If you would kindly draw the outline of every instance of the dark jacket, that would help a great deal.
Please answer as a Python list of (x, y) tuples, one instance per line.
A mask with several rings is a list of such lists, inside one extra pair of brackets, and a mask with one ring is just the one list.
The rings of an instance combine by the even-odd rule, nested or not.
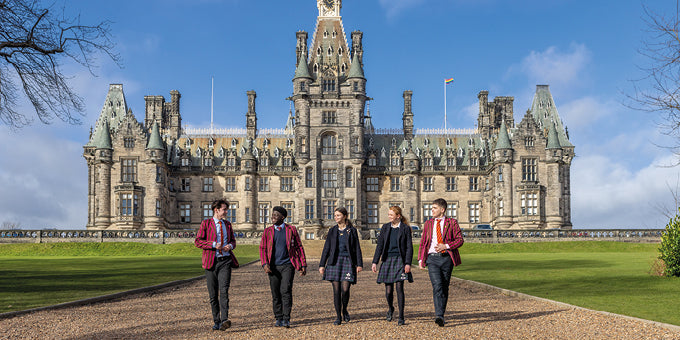
[[(339, 229), (337, 224), (334, 227), (330, 228), (327, 236), (325, 242), (319, 266), (322, 267), (326, 267), (326, 265), (335, 265), (338, 257), (339, 249)], [(348, 243), (348, 248), (351, 260), (353, 266), (358, 267), (363, 267), (363, 262), (358, 233), (357, 229), (352, 226), (347, 226), (346, 230), (349, 232)]]
[(400, 223), (399, 229), (392, 229), (390, 221), (381, 227), (380, 233), (378, 238), (375, 252), (372, 263), (378, 264), (379, 260), (385, 261), (388, 255), (390, 236), (390, 232), (399, 231), (398, 242), (399, 251), (404, 265), (411, 265), (413, 255), (412, 232), (410, 226), (403, 223)]

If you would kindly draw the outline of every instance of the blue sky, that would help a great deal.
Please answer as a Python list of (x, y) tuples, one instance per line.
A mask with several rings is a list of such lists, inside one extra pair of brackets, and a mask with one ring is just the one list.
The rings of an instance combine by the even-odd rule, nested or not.
[[(675, 142), (657, 131), (658, 116), (629, 109), (622, 104), (632, 89), (631, 81), (644, 75), (638, 67), (648, 62), (637, 52), (646, 34), (641, 3), (635, 1), (525, 0), (343, 0), (342, 14), (346, 36), (356, 29), (364, 33), (364, 67), (374, 126), (389, 128), (401, 127), (402, 91), (412, 89), (416, 128), (443, 128), (444, 102), (443, 78), (455, 77), (454, 83), (447, 88), (448, 127), (471, 128), (477, 120), (477, 92), (488, 89), (490, 96), (514, 96), (515, 120), (518, 124), (531, 103), (536, 84), (549, 84), (558, 110), (577, 150), (572, 167), (572, 218), (575, 228), (599, 227), (662, 228), (668, 220), (658, 207), (673, 210), (674, 202), (669, 188), (675, 188), (680, 178), (679, 168), (667, 167), (677, 159), (669, 150), (658, 146)], [(162, 95), (169, 99), (169, 91), (178, 90), (182, 95), (181, 109), (183, 122), (195, 127), (209, 126), (211, 77), (215, 77), (215, 125), (221, 127), (244, 127), (247, 106), (246, 91), (257, 90), (258, 125), (262, 128), (283, 128), (287, 117), (295, 63), (295, 31), (306, 30), (312, 37), (318, 12), (315, 1), (180, 0), (110, 1), (68, 0), (65, 11), (80, 14), (84, 23), (112, 20), (112, 30), (124, 68), (120, 68), (102, 56), (94, 75), (68, 62), (63, 71), (72, 77), (71, 84), (83, 96), (88, 110), (80, 127), (58, 122), (46, 126), (37, 123), (16, 132), (0, 125), (0, 221), (16, 221), (26, 228), (84, 228), (87, 211), (87, 168), (81, 154), (91, 126), (98, 117), (110, 83), (123, 83), (128, 105), (139, 120), (144, 118), (144, 95)], [(674, 3), (654, 3), (650, 8), (660, 13), (674, 13)]]

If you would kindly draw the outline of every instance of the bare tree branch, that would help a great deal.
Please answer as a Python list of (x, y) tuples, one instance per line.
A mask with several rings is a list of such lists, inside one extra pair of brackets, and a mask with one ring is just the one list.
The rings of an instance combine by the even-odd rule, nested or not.
[(72, 18), (53, 16), (51, 8), (42, 7), (40, 0), (0, 0), (0, 122), (16, 129), (32, 123), (32, 119), (17, 111), (18, 98), (27, 98), (33, 107), (39, 120), (47, 125), (56, 118), (71, 124), (78, 124), (84, 111), (83, 101), (68, 84), (68, 77), (61, 72), (61, 62), (65, 59), (69, 59), (87, 68), (90, 73), (94, 74), (96, 56), (102, 53), (120, 65), (120, 57), (113, 52), (114, 46), (110, 32), (110, 22), (105, 21), (93, 26), (80, 24), (80, 15)]

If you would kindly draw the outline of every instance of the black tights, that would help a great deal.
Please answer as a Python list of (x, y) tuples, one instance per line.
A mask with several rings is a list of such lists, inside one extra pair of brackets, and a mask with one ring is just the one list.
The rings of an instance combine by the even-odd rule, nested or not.
[(350, 296), (350, 281), (331, 281), (333, 287), (334, 299), (334, 303), (336, 314), (338, 319), (342, 319), (343, 314), (347, 314), (347, 307)]
[(404, 281), (398, 281), (394, 283), (385, 283), (385, 294), (388, 304), (390, 311), (394, 310), (393, 304), (394, 290), (395, 286), (396, 286), (398, 306), (399, 308), (399, 319), (404, 319), (404, 306), (405, 302), (404, 293)]

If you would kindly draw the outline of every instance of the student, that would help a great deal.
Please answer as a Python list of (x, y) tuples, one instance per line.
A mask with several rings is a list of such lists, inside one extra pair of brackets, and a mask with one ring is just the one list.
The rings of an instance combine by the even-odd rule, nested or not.
[(458, 249), (464, 242), (460, 228), (456, 219), (444, 217), (447, 207), (447, 203), (443, 198), (439, 198), (433, 201), (432, 208), (432, 214), (433, 218), (425, 222), (423, 229), (418, 258), (420, 269), (425, 269), (426, 265), (433, 289), (433, 298), (436, 318), (435, 322), (438, 326), (443, 327), (445, 323), (444, 316), (448, 300), (450, 279), (452, 273), (453, 267), (461, 264), (461, 260)]
[(229, 290), (232, 268), (237, 268), (239, 265), (232, 251), (236, 247), (235, 239), (231, 224), (226, 218), (229, 203), (224, 198), (212, 202), (213, 217), (202, 221), (195, 242), (195, 246), (202, 249), (202, 266), (205, 270), (207, 285), (214, 324), (212, 330), (225, 330), (231, 326), (231, 322), (228, 318), (229, 306), (228, 290)]
[(357, 272), (361, 272), (363, 265), (362, 254), (360, 246), (360, 239), (357, 230), (348, 219), (348, 213), (345, 208), (341, 207), (334, 210), (334, 218), (337, 224), (330, 228), (323, 249), (319, 266), (319, 271), (322, 275), (323, 280), (331, 281), (333, 289), (336, 318), (333, 325), (340, 325), (342, 321), (349, 322), (350, 316), (347, 310), (348, 303), (350, 296), (350, 285), (356, 283), (357, 277)]
[(297, 230), (294, 226), (283, 223), (288, 214), (285, 208), (278, 206), (273, 207), (272, 218), (273, 225), (266, 228), (263, 233), (260, 245), (260, 258), (263, 269), (268, 274), (272, 296), (273, 310), (276, 320), (275, 327), (290, 327), (290, 316), (292, 308), (292, 288), (295, 270), (300, 271), (301, 277), (305, 275), (307, 266), (303, 247)]
[(393, 304), (393, 295), (394, 289), (396, 286), (399, 311), (399, 316), (398, 325), (404, 325), (404, 306), (405, 302), (403, 281), (413, 282), (411, 270), (411, 263), (413, 255), (412, 234), (411, 229), (406, 219), (402, 214), (401, 208), (397, 206), (393, 206), (389, 208), (388, 217), (390, 222), (384, 224), (381, 228), (377, 243), (375, 252), (372, 263), (372, 271), (377, 273), (377, 265), (380, 259), (382, 262), (376, 283), (385, 283), (385, 293), (388, 306), (388, 311), (386, 317), (387, 321), (392, 321), (394, 309)]

